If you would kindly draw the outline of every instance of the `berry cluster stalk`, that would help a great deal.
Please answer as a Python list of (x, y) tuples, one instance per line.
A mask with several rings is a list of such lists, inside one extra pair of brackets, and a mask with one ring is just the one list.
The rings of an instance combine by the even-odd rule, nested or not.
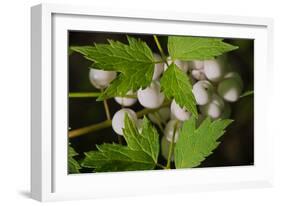
[(168, 67), (168, 64), (166, 56), (162, 48), (157, 36), (155, 35), (153, 35), (155, 42), (158, 48), (162, 58), (165, 62), (167, 65)]
[(166, 169), (170, 169), (171, 168), (170, 164), (171, 166), (171, 159), (174, 152), (175, 137), (178, 125), (178, 120), (175, 124), (173, 132), (172, 141), (170, 144), (169, 149), (168, 158), (167, 162)]
[[(73, 130), (69, 131), (68, 136), (70, 138), (74, 138), (85, 134), (103, 129), (107, 128), (111, 126), (112, 122), (111, 120), (105, 120), (105, 121), (95, 124), (90, 125), (88, 126)], [(155, 109), (146, 109), (148, 108), (139, 111), (136, 113), (138, 118), (143, 116), (147, 114), (153, 113), (157, 111), (162, 108), (166, 107), (170, 105), (170, 102), (164, 102), (159, 108)]]

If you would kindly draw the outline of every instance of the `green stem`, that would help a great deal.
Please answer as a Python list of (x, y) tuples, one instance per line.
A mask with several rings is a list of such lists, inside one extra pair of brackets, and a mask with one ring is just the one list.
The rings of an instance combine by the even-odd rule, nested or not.
[[(72, 93), (69, 93), (69, 98), (89, 98), (94, 97), (98, 97), (103, 93), (97, 92), (81, 92), (75, 93), (76, 92)], [(122, 97), (131, 98), (137, 98), (137, 96), (135, 95), (126, 95)]]
[(159, 163), (156, 163), (157, 166), (163, 169), (165, 169), (167, 168), (163, 165)]
[(170, 143), (168, 157), (166, 168), (166, 169), (170, 169), (171, 161), (172, 156), (174, 152), (175, 138), (176, 130), (177, 132), (178, 120), (175, 124), (174, 130), (173, 131), (172, 142)]
[(122, 144), (122, 136), (121, 135), (117, 135), (118, 142), (121, 146)]
[(166, 107), (170, 105), (170, 103), (171, 102), (167, 101), (165, 102), (158, 108), (154, 109), (150, 109), (146, 108), (142, 110), (141, 110), (136, 113), (138, 118), (139, 118), (147, 114), (156, 112), (157, 111), (162, 108)]
[(163, 133), (164, 131), (164, 129), (161, 123), (161, 121), (159, 115), (156, 115), (159, 113), (156, 112), (152, 114), (154, 117), (158, 126)]
[(161, 116), (159, 112), (160, 111), (157, 111), (153, 114), (155, 114), (161, 124), (161, 125), (165, 126), (165, 122), (162, 118), (161, 120)]
[[(106, 99), (104, 99), (103, 102), (104, 106), (107, 119), (107, 120), (111, 121), (111, 117), (109, 107)], [(122, 144), (122, 137), (119, 135), (117, 135), (118, 143), (121, 144)], [(100, 91), (103, 92), (103, 90)]]
[(84, 127), (74, 130), (69, 131), (68, 135), (70, 139), (71, 138), (75, 138), (75, 137), (83, 135), (91, 132), (94, 131), (100, 130), (111, 126), (112, 121), (111, 120), (107, 120), (99, 123)]
[(103, 102), (104, 106), (107, 119), (107, 120), (111, 120), (111, 117), (109, 108), (106, 100), (103, 100)]
[[(96, 131), (107, 128), (111, 126), (112, 122), (111, 120), (107, 120), (96, 124), (94, 124), (80, 128), (73, 130), (69, 131), (68, 136), (70, 138), (74, 138), (88, 133)], [(136, 113), (138, 118), (139, 118), (147, 114), (152, 113), (164, 107), (166, 107), (171, 103), (169, 102), (164, 102), (159, 108), (155, 109), (144, 109)]]
[(101, 93), (99, 92), (80, 92), (78, 93), (69, 93), (69, 98), (84, 98), (93, 97), (97, 97), (101, 95)]
[[(107, 119), (107, 120), (111, 120), (111, 117), (110, 112), (107, 102), (106, 98), (105, 100), (104, 98), (103, 102), (106, 115)], [(101, 90), (102, 94), (104, 90), (102, 88)]]
[(158, 48), (162, 58), (165, 62), (167, 65), (168, 67), (168, 64), (166, 56), (162, 48), (157, 36), (155, 35), (153, 35), (155, 42)]

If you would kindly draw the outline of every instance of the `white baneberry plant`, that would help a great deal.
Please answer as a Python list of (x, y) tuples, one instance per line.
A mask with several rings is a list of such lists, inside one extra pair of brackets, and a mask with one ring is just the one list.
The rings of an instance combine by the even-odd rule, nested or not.
[[(97, 93), (72, 93), (69, 97), (95, 97), (97, 101), (103, 102), (107, 119), (101, 123), (69, 131), (69, 138), (74, 138), (84, 134), (111, 127), (116, 134), (117, 143), (96, 145), (96, 149), (85, 153), (85, 158), (79, 163), (75, 160), (76, 152), (70, 146), (69, 159), (69, 173), (78, 173), (81, 168), (90, 168), (95, 172), (185, 168), (197, 167), (219, 146), (219, 139), (224, 133), (226, 128), (233, 120), (229, 119), (231, 114), (231, 104), (239, 100), (243, 89), (243, 82), (238, 72), (226, 70), (217, 57), (238, 48), (218, 38), (168, 36), (167, 52), (165, 53), (156, 35), (153, 35), (159, 53), (153, 53), (147, 43), (139, 39), (127, 36), (128, 44), (108, 39), (108, 44), (98, 44), (86, 46), (74, 46), (69, 49), (80, 54), (93, 63), (89, 69), (89, 80), (94, 87), (101, 91)], [(120, 110), (111, 116), (109, 106), (107, 102), (112, 97), (120, 106)], [(139, 104), (144, 109), (137, 111), (131, 109), (135, 104)], [(165, 165), (159, 162), (160, 155), (166, 160)]]

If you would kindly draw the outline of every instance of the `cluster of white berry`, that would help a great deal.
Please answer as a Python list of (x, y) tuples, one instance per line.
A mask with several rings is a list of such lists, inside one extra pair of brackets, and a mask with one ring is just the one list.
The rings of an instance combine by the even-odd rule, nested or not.
[[(190, 77), (193, 87), (192, 91), (199, 109), (199, 113), (198, 124), (207, 116), (213, 119), (222, 118), (220, 119), (228, 118), (231, 113), (230, 103), (238, 100), (243, 88), (243, 82), (238, 73), (226, 70), (220, 63), (218, 60), (208, 60), (200, 61), (198, 60), (189, 62), (177, 60), (173, 62), (185, 73)], [(191, 117), (191, 113), (177, 104), (175, 100), (172, 100), (170, 107), (165, 107), (160, 109), (156, 112), (148, 115), (149, 119), (154, 123), (159, 125), (159, 123), (165, 125), (164, 134), (161, 142), (162, 154), (167, 160), (169, 145), (172, 141), (175, 132), (174, 141), (175, 143), (178, 138), (178, 133), (183, 121), (187, 120)], [(124, 107), (130, 107), (138, 101), (144, 108), (154, 109), (158, 108), (163, 104), (165, 97), (161, 90), (159, 79), (164, 71), (167, 69), (167, 65), (163, 63), (155, 64), (152, 84), (144, 89), (140, 89), (135, 93), (129, 91), (126, 95), (136, 95), (137, 98), (125, 97), (116, 97), (114, 98), (116, 102)], [(89, 74), (90, 80), (93, 86), (99, 89), (105, 89), (116, 77), (116, 72), (112, 71), (104, 71), (91, 68)], [(112, 127), (115, 132), (120, 135), (123, 135), (124, 121), (125, 114), (127, 113), (131, 119), (135, 121), (138, 127), (140, 129), (142, 120), (138, 120), (135, 112), (131, 109), (127, 108), (123, 108), (115, 113), (112, 120)], [(161, 57), (157, 54), (154, 54), (155, 61), (161, 61)], [(168, 62), (170, 65), (171, 61), (168, 57)]]

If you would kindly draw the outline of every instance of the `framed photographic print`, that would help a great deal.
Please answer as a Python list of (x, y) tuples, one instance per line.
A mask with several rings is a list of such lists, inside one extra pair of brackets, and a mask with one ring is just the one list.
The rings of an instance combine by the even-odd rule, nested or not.
[(204, 190), (272, 186), (272, 145), (273, 137), (268, 128), (267, 110), (270, 106), (270, 94), (264, 84), (271, 86), (269, 76), (272, 72), (272, 20), (266, 18), (214, 16), (172, 12), (169, 16), (160, 12), (136, 11), (114, 11), (107, 8), (95, 8), (46, 4), (32, 7), (32, 155), (31, 193), (33, 198), (41, 201), (90, 198), (153, 193), (200, 191)]

